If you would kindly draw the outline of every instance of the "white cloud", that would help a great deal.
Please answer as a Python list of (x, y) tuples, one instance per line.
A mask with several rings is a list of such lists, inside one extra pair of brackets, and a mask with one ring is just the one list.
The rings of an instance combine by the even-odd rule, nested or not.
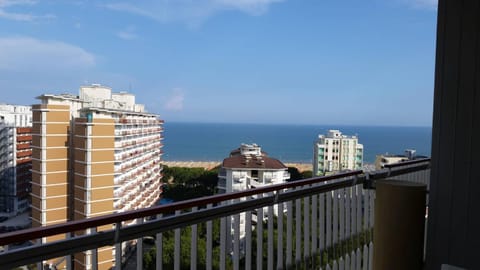
[(5, 7), (17, 5), (24, 5), (26, 4), (31, 5), (36, 3), (36, 1), (28, 0), (0, 0), (0, 7)]
[(181, 111), (183, 108), (185, 95), (182, 89), (176, 88), (177, 89), (173, 89), (173, 92), (166, 102), (165, 101), (164, 107), (166, 110), (173, 111)]
[(425, 9), (436, 10), (438, 6), (438, 0), (401, 0), (404, 2), (414, 8), (421, 9)]
[(118, 37), (125, 40), (133, 40), (137, 38), (138, 37), (135, 32), (135, 27), (131, 26), (128, 26), (127, 28), (123, 30), (116, 33), (117, 37)]
[(284, 1), (285, 0), (177, 0), (173, 1), (169, 0), (144, 0), (137, 1), (133, 4), (126, 2), (119, 2), (106, 4), (105, 7), (112, 10), (127, 12), (133, 14), (146, 17), (161, 22), (171, 22), (180, 21), (192, 26), (198, 25), (211, 16), (219, 12), (229, 10), (237, 10), (252, 15), (260, 15), (266, 12), (271, 4)]
[(7, 9), (10, 7), (15, 6), (19, 6), (32, 5), (36, 4), (36, 1), (28, 0), (0, 0), (0, 18), (11, 20), (20, 21), (32, 21), (40, 19), (50, 19), (55, 18), (55, 16), (51, 14), (41, 15), (35, 15), (27, 13), (23, 13), (9, 12)]
[(66, 69), (79, 69), (91, 67), (95, 65), (95, 56), (82, 48), (66, 43), (58, 41), (50, 41), (40, 40), (28, 37), (0, 37), (0, 70), (13, 71), (62, 71)]

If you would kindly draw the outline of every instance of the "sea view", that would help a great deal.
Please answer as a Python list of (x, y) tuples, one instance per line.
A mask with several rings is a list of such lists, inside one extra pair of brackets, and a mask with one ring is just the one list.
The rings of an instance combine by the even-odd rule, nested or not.
[(286, 125), (209, 123), (192, 123), (170, 122), (164, 123), (164, 154), (162, 159), (168, 161), (220, 161), (229, 155), (230, 151), (238, 147), (242, 143), (256, 143), (271, 156), (285, 162), (291, 162), (308, 163), (312, 162), (313, 144), (320, 134), (325, 134), (330, 129), (337, 129), (346, 135), (358, 135), (360, 143), (364, 144), (364, 163), (374, 163), (376, 155), (388, 153), (393, 154), (403, 154), (405, 149), (415, 149), (418, 155), (430, 156), (431, 140), (431, 127), (408, 127), (364, 126), (320, 125)]
[(478, 258), (480, 197), (475, 194), (480, 188), (475, 165), (479, 162), (478, 123), (480, 67), (479, 25), (480, 1), (411, 0), (323, 1), (267, 0), (128, 0), (70, 1), (0, 0), (0, 269), (66, 270), (247, 269), (450, 269), (480, 269)]

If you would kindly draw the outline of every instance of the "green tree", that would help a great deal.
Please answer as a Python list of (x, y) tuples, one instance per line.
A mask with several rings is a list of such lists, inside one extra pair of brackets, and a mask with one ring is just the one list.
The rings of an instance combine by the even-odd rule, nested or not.
[(297, 168), (295, 167), (288, 167), (288, 171), (290, 175), (290, 177), (289, 181), (293, 181), (303, 179), (301, 174)]

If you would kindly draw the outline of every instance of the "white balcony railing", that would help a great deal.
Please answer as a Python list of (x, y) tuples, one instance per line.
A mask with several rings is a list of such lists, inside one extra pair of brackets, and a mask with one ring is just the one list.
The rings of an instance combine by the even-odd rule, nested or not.
[[(116, 214), (4, 234), (0, 238), (0, 245), (8, 246), (17, 242), (30, 241), (37, 243), (46, 237), (56, 235), (67, 235), (64, 240), (42, 244), (37, 244), (17, 250), (8, 250), (0, 254), (0, 265), (6, 269), (49, 260), (66, 262), (68, 267), (72, 266), (73, 254), (90, 249), (92, 265), (97, 265), (97, 250), (105, 246), (115, 246), (114, 269), (121, 269), (124, 243), (137, 239), (137, 269), (143, 269), (143, 237), (155, 236), (156, 269), (182, 269), (186, 267), (204, 269), (218, 268), (223, 269), (289, 269), (372, 269), (373, 242), (375, 195), (375, 190), (363, 187), (372, 187), (375, 179), (394, 178), (429, 184), (429, 159), (391, 166), (386, 169), (367, 173), (357, 171), (261, 187), (245, 191), (218, 195)], [(96, 227), (115, 224), (112, 229), (96, 233)], [(123, 209), (131, 209), (137, 201), (128, 200)], [(88, 235), (75, 235), (75, 231), (90, 230)], [(206, 253), (198, 253), (200, 242)], [(173, 249), (166, 248), (165, 243), (173, 243)], [(164, 263), (164, 256), (174, 259)], [(218, 234), (212, 229), (219, 225)], [(190, 241), (180, 241), (187, 236)], [(53, 259), (61, 257), (66, 259)]]

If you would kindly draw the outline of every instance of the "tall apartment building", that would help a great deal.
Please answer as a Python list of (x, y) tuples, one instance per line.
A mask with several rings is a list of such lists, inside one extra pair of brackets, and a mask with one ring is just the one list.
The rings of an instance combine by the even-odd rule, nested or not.
[[(68, 220), (76, 220), (153, 206), (160, 197), (161, 168), (162, 122), (157, 115), (146, 112), (143, 105), (135, 103), (135, 95), (123, 92), (114, 94), (110, 88), (98, 85), (81, 86), (78, 96), (68, 94), (39, 96), (41, 104), (33, 106), (32, 220), (33, 226), (44, 226), (64, 222)], [(114, 263), (114, 252), (110, 246), (98, 250), (98, 269), (110, 269)], [(74, 255), (74, 269), (92, 269), (92, 255), (89, 251)], [(64, 264), (63, 260), (49, 261), (61, 268)], [(60, 235), (51, 239), (41, 239), (45, 242), (64, 237)], [(111, 225), (97, 230), (112, 229)]]
[[(269, 185), (283, 183), (290, 179), (290, 175), (287, 170), (288, 168), (280, 161), (270, 157), (260, 149), (262, 148), (256, 144), (241, 144), (240, 148), (231, 151), (230, 156), (224, 159), (219, 174), (218, 187), (219, 193), (227, 193), (247, 190), (253, 188)], [(240, 246), (243, 251), (244, 238), (245, 236), (245, 212), (239, 215), (239, 236), (241, 240)], [(231, 227), (232, 233), (235, 225), (233, 216), (232, 219), (227, 221), (227, 227)], [(267, 217), (267, 208), (264, 208), (264, 218)], [(274, 206), (275, 215), (278, 210), (278, 206)], [(226, 242), (232, 243), (231, 239)], [(252, 217), (255, 221), (256, 216)]]
[(326, 136), (324, 135), (319, 135), (318, 140), (314, 143), (313, 174), (319, 176), (337, 171), (361, 169), (363, 165), (363, 145), (358, 143), (358, 136), (350, 136), (344, 135), (338, 130), (329, 130)]
[(18, 105), (0, 104), (0, 212), (5, 213), (11, 216), (27, 211), (29, 208), (29, 197), (31, 177), (30, 168), (31, 170), (31, 158), (32, 152), (30, 144), (32, 140), (31, 131), (31, 125), (32, 116), (31, 107)]

